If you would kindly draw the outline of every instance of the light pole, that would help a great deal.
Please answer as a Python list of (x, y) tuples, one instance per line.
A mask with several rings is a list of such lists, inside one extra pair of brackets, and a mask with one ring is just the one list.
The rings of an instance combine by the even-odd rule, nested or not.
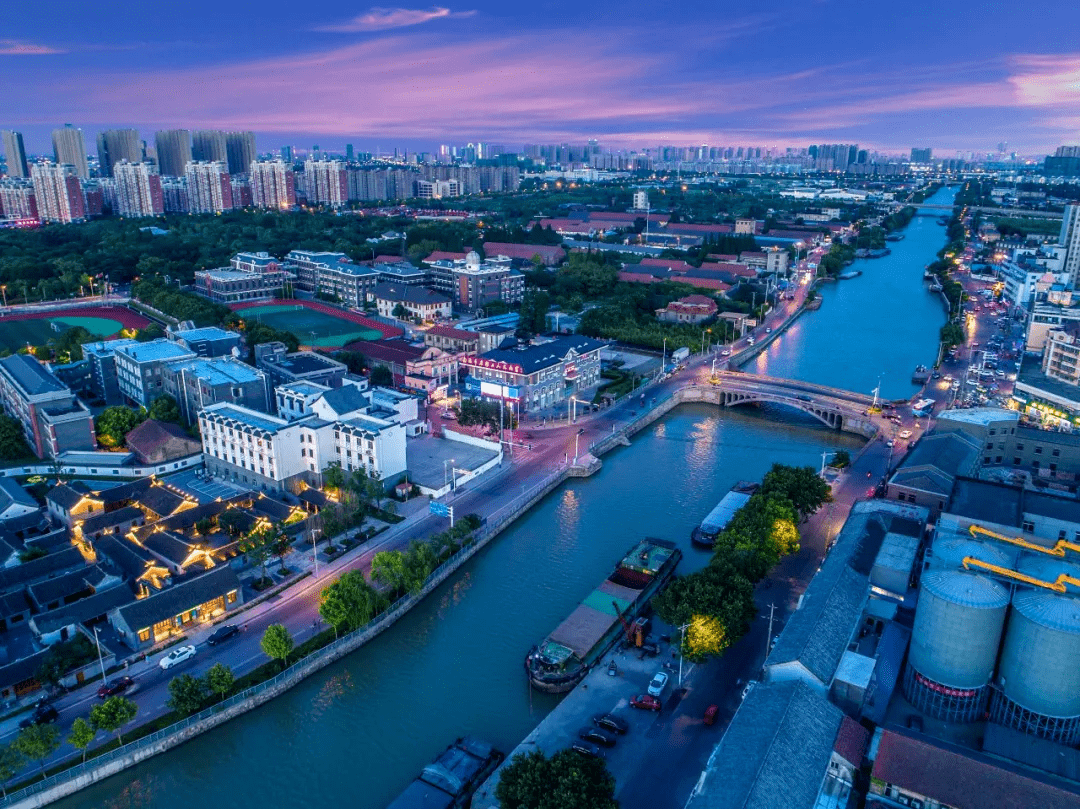
[(666, 367), (666, 338), (667, 337), (663, 338), (663, 342), (662, 361), (661, 374), (665, 373)]
[(448, 480), (447, 465), (456, 461), (452, 458), (450, 459), (444, 459), (444, 486), (447, 486)]
[(712, 359), (711, 370), (711, 378), (715, 378), (716, 374), (715, 370), (716, 360), (717, 359), (714, 355), (714, 358)]
[(683, 672), (683, 656), (684, 658), (683, 650), (686, 630), (690, 624), (688, 623), (678, 627), (680, 633), (679, 652), (679, 687), (682, 688)]
[(839, 451), (826, 451), (828, 450), (822, 452), (822, 464), (821, 469), (819, 475), (824, 478), (824, 474), (826, 462), (828, 456), (835, 456)]
[(575, 465), (578, 458), (579, 452), (579, 441), (580, 435), (584, 433), (584, 428), (580, 428), (575, 435), (575, 450), (574, 461)]
[(102, 677), (102, 682), (105, 682), (106, 677), (100, 643), (98, 636), (98, 630), (97, 626), (93, 627), (95, 642), (97, 649)]
[(318, 579), (318, 567), (317, 550), (315, 530), (311, 530), (311, 535), (313, 550), (314, 574), (314, 578)]

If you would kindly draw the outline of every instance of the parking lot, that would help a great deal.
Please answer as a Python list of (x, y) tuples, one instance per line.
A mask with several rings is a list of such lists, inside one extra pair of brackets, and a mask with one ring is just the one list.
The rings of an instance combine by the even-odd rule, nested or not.
[(197, 498), (200, 504), (212, 502), (218, 498), (225, 499), (247, 492), (248, 489), (230, 484), (216, 479), (206, 479), (202, 477), (203, 472), (195, 470), (186, 470), (162, 479), (164, 483), (188, 493)]

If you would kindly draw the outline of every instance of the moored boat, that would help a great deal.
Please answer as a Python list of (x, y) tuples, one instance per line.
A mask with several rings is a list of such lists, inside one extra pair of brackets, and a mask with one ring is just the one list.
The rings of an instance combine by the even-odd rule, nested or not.
[(466, 737), (457, 739), (431, 764), (389, 805), (388, 809), (462, 809), (468, 806), (475, 791), (496, 770), (504, 755), (485, 742)]
[(641, 612), (646, 603), (669, 581), (682, 554), (671, 542), (647, 537), (628, 551), (605, 581), (584, 599), (572, 613), (542, 642), (531, 650), (525, 659), (525, 667), (531, 686), (549, 693), (562, 693), (572, 690), (613, 644), (623, 631)]
[(693, 545), (704, 548), (712, 548), (718, 535), (727, 526), (734, 515), (750, 498), (755, 491), (759, 488), (759, 484), (745, 481), (739, 481), (729, 491), (704, 519), (701, 524), (692, 530), (691, 539)]

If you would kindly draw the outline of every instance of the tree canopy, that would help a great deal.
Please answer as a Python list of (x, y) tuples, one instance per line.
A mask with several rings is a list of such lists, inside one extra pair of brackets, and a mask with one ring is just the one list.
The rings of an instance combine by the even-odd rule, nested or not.
[(99, 443), (108, 448), (118, 448), (124, 446), (127, 434), (147, 418), (147, 411), (141, 408), (137, 410), (121, 405), (107, 407), (95, 418), (95, 430)]
[(518, 754), (503, 768), (496, 790), (496, 797), (503, 809), (617, 809), (618, 804), (614, 797), (615, 780), (602, 761), (566, 748), (549, 758), (541, 751), (535, 750), (527, 754)]

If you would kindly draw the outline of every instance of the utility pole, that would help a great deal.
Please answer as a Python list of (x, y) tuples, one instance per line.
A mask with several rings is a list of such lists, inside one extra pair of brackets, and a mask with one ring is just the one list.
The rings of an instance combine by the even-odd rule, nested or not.
[(771, 650), (771, 644), (773, 625), (775, 608), (775, 604), (770, 604), (769, 626), (768, 633), (766, 640), (766, 660)]

